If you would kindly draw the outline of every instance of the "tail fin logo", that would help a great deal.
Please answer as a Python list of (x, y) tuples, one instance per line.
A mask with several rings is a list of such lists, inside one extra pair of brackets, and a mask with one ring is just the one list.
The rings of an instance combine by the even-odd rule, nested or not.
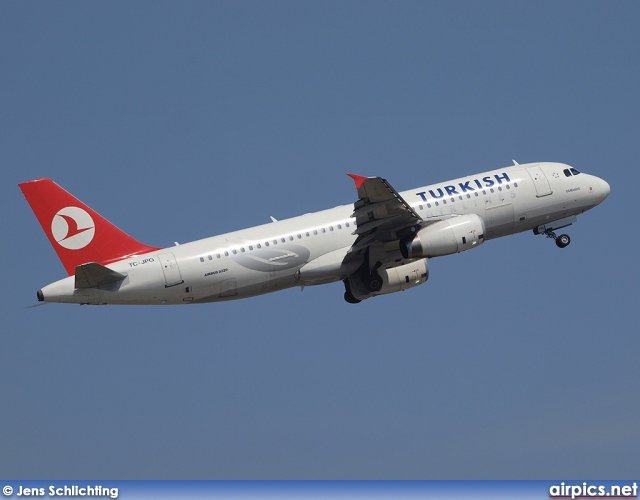
[(83, 248), (91, 242), (95, 234), (95, 224), (91, 216), (84, 210), (77, 207), (69, 206), (58, 211), (53, 218), (51, 226), (51, 231), (54, 238), (58, 244), (67, 249), (76, 250)]

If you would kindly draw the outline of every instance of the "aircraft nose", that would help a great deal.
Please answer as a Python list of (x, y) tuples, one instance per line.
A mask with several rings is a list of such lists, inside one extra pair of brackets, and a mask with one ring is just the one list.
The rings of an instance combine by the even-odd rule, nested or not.
[(600, 182), (601, 186), (600, 185), (602, 200), (604, 201), (608, 196), (610, 192), (610, 186), (607, 182), (600, 178)]

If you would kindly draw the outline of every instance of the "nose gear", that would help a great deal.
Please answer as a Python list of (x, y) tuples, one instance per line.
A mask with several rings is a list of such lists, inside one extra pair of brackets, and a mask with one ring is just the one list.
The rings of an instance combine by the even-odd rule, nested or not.
[(562, 234), (557, 236), (552, 229), (545, 229), (542, 233), (534, 231), (535, 234), (545, 234), (547, 237), (555, 240), (556, 244), (559, 248), (564, 248), (569, 245), (571, 241), (570, 237), (566, 234)]

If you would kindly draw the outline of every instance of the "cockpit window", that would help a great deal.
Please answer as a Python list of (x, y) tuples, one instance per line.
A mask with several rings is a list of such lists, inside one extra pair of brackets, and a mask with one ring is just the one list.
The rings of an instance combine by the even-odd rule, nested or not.
[(581, 173), (576, 169), (572, 167), (569, 169), (564, 169), (563, 171), (566, 177), (569, 177), (573, 175), (577, 175)]

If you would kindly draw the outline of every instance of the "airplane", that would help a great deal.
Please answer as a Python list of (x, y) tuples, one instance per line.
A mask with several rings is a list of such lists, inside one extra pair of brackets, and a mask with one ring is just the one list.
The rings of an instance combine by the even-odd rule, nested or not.
[(376, 296), (406, 290), (425, 283), (429, 276), (428, 259), (458, 253), (475, 248), (492, 239), (527, 231), (553, 239), (561, 249), (570, 244), (570, 236), (555, 232), (574, 223), (578, 215), (598, 205), (609, 195), (610, 187), (606, 181), (565, 164), (550, 162), (519, 164), (514, 160), (511, 166), (398, 193), (384, 178), (348, 174), (354, 181), (358, 196), (355, 203), (283, 220), (272, 219), (271, 223), (165, 248), (147, 246), (128, 235), (48, 178), (18, 184), (69, 275), (37, 291), (38, 301), (97, 305), (110, 304), (146, 305), (207, 303), (244, 298), (298, 286), (302, 287), (344, 281), (344, 299), (351, 304)]

